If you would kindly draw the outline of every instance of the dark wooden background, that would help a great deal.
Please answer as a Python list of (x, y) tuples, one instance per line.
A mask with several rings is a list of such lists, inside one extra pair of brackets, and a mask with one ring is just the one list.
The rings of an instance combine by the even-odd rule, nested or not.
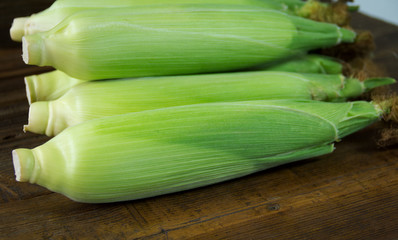
[[(15, 182), (11, 156), (12, 149), (23, 147), (32, 148), (46, 142), (47, 137), (22, 132), (22, 127), (27, 121), (28, 108), (23, 81), (23, 76), (44, 71), (40, 68), (24, 65), (21, 59), (21, 45), (10, 41), (8, 33), (12, 18), (36, 12), (50, 5), (50, 0), (11, 1), (5, 0), (0, 3), (0, 239), (373, 239), (398, 239), (398, 146), (383, 148), (376, 147), (377, 132), (388, 125), (376, 124), (346, 138), (336, 145), (336, 151), (329, 155), (279, 167), (238, 179), (198, 189), (136, 201), (107, 204), (83, 204), (74, 202), (62, 196), (35, 185)], [(352, 21), (354, 28), (372, 30), (377, 46), (373, 59), (385, 70), (387, 76), (398, 78), (398, 27), (357, 14)]]

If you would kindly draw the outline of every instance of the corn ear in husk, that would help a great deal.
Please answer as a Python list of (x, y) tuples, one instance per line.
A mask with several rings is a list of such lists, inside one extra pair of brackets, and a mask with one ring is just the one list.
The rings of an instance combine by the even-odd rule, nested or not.
[(160, 77), (133, 79), (126, 79), (107, 81), (94, 81), (83, 83), (71, 89), (59, 99), (51, 101), (41, 101), (31, 104), (29, 112), (29, 123), (25, 127), (26, 131), (52, 136), (57, 134), (66, 128), (91, 119), (114, 115), (169, 107), (203, 103), (277, 99), (301, 99), (308, 100), (341, 101), (357, 97), (375, 87), (393, 83), (394, 80), (389, 78), (371, 79), (361, 82), (357, 79), (345, 77), (341, 75), (309, 74), (290, 73), (285, 72), (259, 71), (257, 72), (249, 72)]
[(187, 74), (218, 72), (246, 69), (304, 53), (308, 50), (333, 46), (341, 42), (354, 42), (355, 32), (331, 24), (317, 22), (271, 10), (247, 6), (208, 4), (191, 4), (189, 5), (165, 5), (130, 9), (126, 8), (97, 9), (79, 12), (66, 19), (49, 31), (25, 36), (23, 42), (23, 58), (26, 63), (41, 66), (51, 66), (64, 72), (69, 76), (83, 80)]
[[(58, 70), (53, 70), (53, 71), (35, 75), (32, 75), (25, 77), (25, 83), (27, 92), (27, 96), (29, 104), (38, 101), (48, 101), (57, 99), (66, 93), (70, 89), (75, 86), (87, 81), (73, 78)], [(310, 54), (296, 57), (291, 59), (287, 59), (278, 63), (262, 67), (256, 70), (282, 71), (287, 72), (310, 73), (339, 74), (343, 73), (342, 72), (343, 65), (336, 59), (321, 55)]]
[(279, 10), (288, 13), (300, 15), (300, 12), (309, 7), (308, 5), (315, 5), (311, 2), (305, 2), (298, 0), (293, 1), (287, 0), (278, 1), (274, 0), (210, 0), (159, 0), (120, 0), (116, 1), (112, 0), (86, 0), (82, 1), (78, 0), (57, 0), (48, 8), (40, 12), (27, 17), (19, 17), (14, 19), (10, 32), (11, 39), (15, 41), (22, 41), (22, 36), (33, 34), (39, 32), (49, 31), (63, 20), (73, 14), (85, 10), (100, 8), (111, 8), (130, 7), (148, 5), (177, 4), (189, 4), (187, 3), (204, 4), (208, 3), (217, 4), (222, 4), (245, 5), (254, 6), (263, 8)]
[(333, 142), (371, 124), (379, 119), (383, 111), (378, 105), (366, 102), (331, 103), (311, 101), (275, 100), (273, 101), (246, 101), (188, 105), (106, 117), (85, 122), (67, 129), (46, 143), (33, 149), (17, 149), (12, 152), (17, 181), (34, 183), (63, 194), (76, 201), (93, 203), (132, 200), (195, 188), (239, 177), (283, 164), (333, 152)]

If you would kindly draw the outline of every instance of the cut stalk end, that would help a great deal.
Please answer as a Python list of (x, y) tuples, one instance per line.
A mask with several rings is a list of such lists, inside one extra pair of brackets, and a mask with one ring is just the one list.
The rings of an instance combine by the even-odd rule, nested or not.
[(22, 48), (23, 52), (22, 56), (23, 60), (26, 64), (29, 64), (29, 48), (28, 43), (25, 37), (22, 37)]
[(28, 121), (28, 125), (24, 125), (24, 129), (22, 129), (26, 132), (27, 131), (39, 134), (46, 134), (47, 129), (48, 125), (49, 113), (49, 103), (44, 101), (40, 102), (35, 102), (30, 105)]
[(41, 50), (43, 40), (42, 39), (40, 35), (34, 34), (33, 35), (23, 36), (22, 39), (22, 48), (23, 52), (22, 56), (23, 60), (26, 64), (33, 65), (43, 66), (42, 63), (42, 48)]
[(14, 168), (16, 179), (17, 181), (22, 182), (27, 182), (30, 180), (34, 166), (34, 156), (32, 151), (28, 149), (17, 149), (12, 151), (12, 155)]
[(12, 40), (17, 42), (21, 42), (23, 37), (25, 34), (25, 24), (29, 17), (21, 17), (19, 18), (15, 18), (10, 29), (10, 36)]
[(24, 78), (25, 85), (27, 98), (29, 105), (33, 104), (32, 103), (37, 101), (37, 95), (35, 89), (36, 89), (35, 84), (36, 81), (37, 83), (37, 75), (32, 75)]

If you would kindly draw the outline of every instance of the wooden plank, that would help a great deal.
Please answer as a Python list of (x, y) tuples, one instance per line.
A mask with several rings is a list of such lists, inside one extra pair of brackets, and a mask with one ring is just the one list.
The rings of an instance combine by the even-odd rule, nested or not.
[[(66, 219), (73, 219), (74, 224), (68, 225), (68, 230), (77, 233), (81, 227), (94, 236), (101, 236), (104, 227), (80, 223), (81, 214), (105, 216), (111, 215), (109, 221), (121, 227), (115, 227), (115, 232), (122, 232), (132, 237), (158, 239), (162, 237), (173, 239), (185, 239), (189, 237), (204, 238), (216, 238), (241, 239), (247, 237), (259, 238), (265, 236), (281, 239), (298, 239), (311, 236), (316, 239), (329, 236), (335, 239), (350, 235), (354, 237), (364, 233), (376, 239), (387, 234), (397, 234), (398, 202), (393, 200), (398, 198), (398, 163), (395, 158), (398, 154), (398, 149), (389, 149), (379, 153), (381, 158), (375, 158), (374, 154), (364, 154), (356, 157), (365, 161), (356, 162), (357, 168), (353, 170), (345, 169), (344, 162), (351, 159), (347, 157), (337, 159), (332, 155), (309, 161), (294, 164), (288, 167), (281, 167), (236, 180), (190, 191), (126, 203), (95, 205), (75, 203), (57, 194), (52, 194), (0, 205), (0, 218), (11, 222), (14, 228), (0, 221), (0, 232), (9, 234), (20, 240), (25, 232), (15, 231), (15, 228), (26, 228), (25, 219), (29, 219), (29, 231), (36, 236), (42, 236), (47, 232), (67, 233), (62, 223)], [(117, 218), (110, 213), (109, 206), (116, 209), (117, 214), (130, 217)], [(348, 149), (338, 147), (336, 154), (345, 155)], [(45, 220), (53, 224), (42, 228), (39, 223)], [(7, 218), (11, 211), (16, 211), (22, 215)], [(360, 143), (355, 142), (348, 146), (359, 147)], [(345, 173), (338, 175), (330, 173), (338, 173), (339, 168)], [(313, 167), (313, 163), (319, 163), (318, 169)], [(135, 224), (125, 229), (131, 221)], [(138, 232), (130, 232), (131, 228)], [(374, 159), (373, 164), (368, 163)], [(73, 210), (77, 208), (81, 211)]]
[(21, 184), (16, 182), (15, 179), (11, 157), (11, 153), (13, 149), (24, 147), (29, 148), (35, 147), (43, 143), (49, 139), (48, 137), (22, 132), (23, 125), (27, 123), (28, 111), (29, 106), (26, 98), (23, 77), (14, 77), (10, 78), (0, 79), (0, 109), (0, 139), (0, 204), (7, 202), (24, 199), (28, 199), (36, 196), (50, 193), (49, 191), (41, 187), (25, 183)]
[[(347, 170), (344, 175), (329, 174), (336, 171), (347, 158), (340, 158), (339, 162), (332, 156), (295, 164), (289, 168), (281, 167), (236, 180), (200, 189), (143, 200), (124, 203), (98, 205), (74, 203), (57, 194), (51, 194), (0, 205), (0, 219), (6, 219), (9, 224), (0, 222), (0, 231), (18, 239), (26, 233), (14, 229), (28, 227), (33, 236), (42, 236), (46, 231), (66, 234), (62, 221), (73, 219), (74, 224), (67, 225), (70, 231), (78, 232), (84, 229), (94, 236), (101, 236), (103, 228), (94, 228), (92, 222), (86, 226), (78, 221), (83, 215), (99, 215), (103, 221), (103, 214), (113, 218), (112, 222), (123, 227), (114, 227), (119, 232), (124, 232), (127, 236), (156, 238), (167, 235), (170, 239), (186, 239), (186, 237), (222, 236), (230, 238), (234, 229), (243, 229), (240, 234), (236, 235), (237, 239), (246, 236), (256, 237), (269, 235), (283, 239), (294, 237), (301, 238), (310, 234), (315, 238), (328, 236), (341, 237), (349, 233), (354, 237), (366, 229), (368, 236), (379, 237), (384, 233), (389, 234), (398, 233), (398, 225), (394, 224), (398, 219), (398, 180), (397, 176), (398, 162), (393, 160), (398, 154), (398, 149), (384, 150), (380, 158), (376, 158), (373, 164), (358, 164), (356, 171)], [(116, 208), (117, 214), (122, 214), (125, 218), (115, 218), (109, 208)], [(123, 228), (133, 222), (137, 232), (133, 232)], [(371, 161), (375, 156), (365, 154), (357, 158), (366, 158), (364, 162)], [(37, 223), (50, 220), (51, 225), (44, 227)], [(345, 154), (346, 149), (341, 149), (337, 154)], [(312, 168), (313, 163), (320, 164), (319, 168)], [(334, 168), (329, 165), (334, 161)], [(283, 228), (291, 227), (289, 231)], [(19, 213), (13, 215), (11, 211)]]
[[(357, 236), (365, 236), (369, 239), (385, 239), (389, 236), (397, 236), (398, 230), (396, 224), (398, 220), (398, 203), (390, 200), (398, 198), (398, 183), (396, 179), (387, 184), (373, 186), (373, 182), (380, 180), (380, 169), (369, 171), (360, 177), (352, 180), (345, 179), (332, 182), (327, 186), (302, 194), (298, 194), (288, 198), (283, 198), (244, 209), (228, 214), (206, 219), (199, 223), (168, 230), (164, 233), (171, 239), (217, 239), (328, 239), (357, 239)], [(390, 178), (396, 175), (397, 171), (390, 168), (382, 169), (383, 177)], [(386, 216), (386, 212), (391, 213)], [(242, 230), (237, 233), (237, 229)]]
[(22, 51), (20, 47), (18, 48), (0, 49), (0, 82), (9, 82), (8, 78), (20, 77), (23, 84), (23, 77), (28, 75), (37, 74), (53, 70), (53, 68), (49, 67), (40, 67), (28, 65), (25, 64), (22, 59)]
[(82, 204), (73, 202), (59, 195), (53, 194), (49, 194), (22, 201), (13, 201), (15, 202), (0, 205), (0, 238), (3, 239), (98, 239), (127, 239), (126, 236), (132, 236), (141, 230), (140, 227), (123, 204), (102, 204), (94, 205)]

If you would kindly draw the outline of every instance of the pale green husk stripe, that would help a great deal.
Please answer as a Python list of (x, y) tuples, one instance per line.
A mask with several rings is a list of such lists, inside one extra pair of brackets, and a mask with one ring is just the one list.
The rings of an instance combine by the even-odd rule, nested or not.
[(59, 99), (52, 101), (42, 101), (31, 104), (29, 114), (29, 123), (25, 127), (26, 131), (52, 136), (57, 134), (66, 128), (91, 119), (132, 112), (137, 112), (167, 107), (204, 103), (276, 99), (298, 99), (332, 101), (343, 101), (349, 98), (357, 97), (371, 88), (367, 87), (368, 83), (383, 85), (393, 83), (394, 79), (370, 79), (364, 82), (351, 78), (346, 78), (341, 75), (309, 74), (290, 73), (286, 72), (260, 71), (256, 72), (248, 72), (178, 76), (115, 80), (109, 81), (95, 81), (83, 83), (71, 89)]
[(333, 142), (358, 129), (366, 126), (379, 119), (382, 110), (368, 102), (332, 103), (309, 101), (276, 100), (186, 105), (102, 118), (85, 122), (67, 129), (43, 145), (32, 150), (18, 149), (13, 152), (17, 180), (35, 183), (61, 193), (74, 200), (84, 202), (110, 202), (137, 199), (190, 189), (242, 176), (282, 164), (333, 152)]
[(317, 22), (271, 10), (254, 7), (234, 5), (200, 4), (179, 5), (178, 4), (147, 7), (98, 9), (79, 12), (67, 18), (50, 31), (25, 36), (23, 42), (23, 55), (25, 63), (43, 66), (52, 66), (75, 78), (86, 80), (167, 75), (175, 75), (239, 70), (270, 62), (314, 49), (333, 46), (341, 42), (353, 42), (355, 33), (332, 24)]

